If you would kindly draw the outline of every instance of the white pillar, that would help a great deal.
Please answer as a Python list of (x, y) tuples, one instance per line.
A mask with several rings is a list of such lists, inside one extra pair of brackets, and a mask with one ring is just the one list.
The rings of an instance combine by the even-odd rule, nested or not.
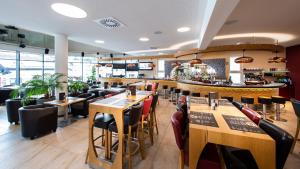
[[(67, 81), (68, 71), (68, 37), (65, 35), (61, 34), (57, 34), (56, 36), (55, 34), (55, 73), (61, 73), (65, 75), (66, 75), (64, 81)], [(56, 95), (57, 97), (59, 92), (65, 92), (67, 95), (67, 84), (65, 84), (63, 90), (56, 90)]]

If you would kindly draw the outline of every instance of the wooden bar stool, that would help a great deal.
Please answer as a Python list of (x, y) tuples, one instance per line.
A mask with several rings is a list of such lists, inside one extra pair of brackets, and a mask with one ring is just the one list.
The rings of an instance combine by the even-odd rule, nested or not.
[(229, 96), (221, 96), (221, 99), (226, 99), (230, 102), (233, 102), (233, 97)]
[(164, 99), (167, 99), (167, 95), (168, 85), (163, 85)]
[(241, 101), (244, 105), (245, 104), (246, 107), (249, 107), (249, 104), (254, 104), (254, 98), (253, 97), (243, 96), (241, 97)]
[(173, 102), (173, 97), (175, 89), (175, 87), (171, 87), (170, 89), (170, 93), (171, 99), (168, 101)]
[(271, 105), (272, 104), (272, 100), (271, 97), (259, 96), (258, 99), (258, 103), (262, 104), (263, 106), (263, 118), (266, 119), (267, 111), (267, 105)]
[(275, 103), (275, 115), (270, 117), (272, 119), (278, 121), (286, 122), (287, 120), (280, 117), (280, 105), (283, 104), (284, 106), (286, 101), (284, 97), (278, 96), (272, 96), (272, 102)]

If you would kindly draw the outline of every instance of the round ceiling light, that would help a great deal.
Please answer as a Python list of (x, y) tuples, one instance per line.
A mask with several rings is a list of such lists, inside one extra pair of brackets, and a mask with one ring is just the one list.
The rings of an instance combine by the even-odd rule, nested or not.
[(177, 31), (180, 32), (186, 32), (190, 31), (190, 28), (188, 27), (180, 27), (182, 28), (178, 28)]
[(87, 17), (87, 13), (83, 10), (75, 6), (69, 4), (61, 3), (55, 3), (51, 5), (51, 8), (56, 12), (62, 15), (73, 18), (83, 18)]
[(142, 37), (138, 39), (141, 41), (144, 42), (150, 41), (148, 40), (150, 39), (146, 37)]
[(103, 44), (105, 42), (102, 40), (95, 40), (95, 43)]

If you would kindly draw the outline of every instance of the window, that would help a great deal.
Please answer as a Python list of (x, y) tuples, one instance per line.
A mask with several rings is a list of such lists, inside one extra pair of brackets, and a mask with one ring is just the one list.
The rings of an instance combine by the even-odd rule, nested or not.
[(234, 60), (238, 57), (230, 57), (230, 71), (229, 76), (230, 76), (233, 83), (241, 83), (241, 70), (240, 65), (239, 63), (235, 63)]
[(68, 59), (68, 76), (70, 79), (77, 80), (82, 80), (82, 57), (78, 56), (69, 56)]
[[(87, 81), (89, 77), (91, 77), (94, 73), (94, 75), (96, 79), (96, 71), (95, 66), (97, 62), (97, 61), (96, 57), (83, 57), (83, 81)], [(94, 70), (95, 72), (93, 72)]]
[(0, 50), (0, 86), (11, 85), (15, 85), (16, 83), (16, 53), (17, 52), (13, 51)]
[(20, 55), (20, 83), (23, 83), (27, 81), (32, 79), (33, 76), (38, 75), (43, 75), (43, 56), (42, 54), (38, 54), (28, 53), (21, 52)]
[(53, 55), (45, 54), (44, 57), (44, 74), (54, 74), (55, 72), (55, 56)]
[(158, 74), (157, 72), (158, 78), (164, 78), (165, 76), (165, 60), (158, 60)]

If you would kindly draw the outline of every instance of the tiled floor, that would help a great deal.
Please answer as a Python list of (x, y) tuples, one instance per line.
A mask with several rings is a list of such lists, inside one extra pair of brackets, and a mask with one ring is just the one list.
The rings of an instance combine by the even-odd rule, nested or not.
[[(88, 140), (87, 138), (88, 132), (88, 119), (80, 119), (71, 125), (64, 128), (58, 128), (56, 132), (33, 140), (25, 139), (21, 135), (19, 126), (11, 125), (6, 121), (6, 111), (4, 107), (0, 107), (0, 169), (32, 169), (49, 168), (53, 169), (70, 168), (79, 169), (90, 168), (84, 163)], [(170, 120), (171, 115), (175, 110), (175, 106), (167, 101), (160, 98), (160, 104), (157, 108), (158, 121), (159, 125), (159, 135), (155, 137), (154, 145), (150, 147), (150, 141), (146, 141), (146, 159), (142, 161), (138, 153), (135, 157), (133, 164), (134, 168), (139, 169), (178, 169), (178, 150), (176, 145)], [(282, 115), (289, 120), (287, 123), (275, 123), (277, 124), (285, 129), (293, 135), (296, 127), (296, 120), (290, 103), (287, 103), (286, 112)], [(299, 141), (294, 152), (290, 155), (286, 164), (285, 168), (290, 169), (295, 169), (300, 167), (300, 143)]]

